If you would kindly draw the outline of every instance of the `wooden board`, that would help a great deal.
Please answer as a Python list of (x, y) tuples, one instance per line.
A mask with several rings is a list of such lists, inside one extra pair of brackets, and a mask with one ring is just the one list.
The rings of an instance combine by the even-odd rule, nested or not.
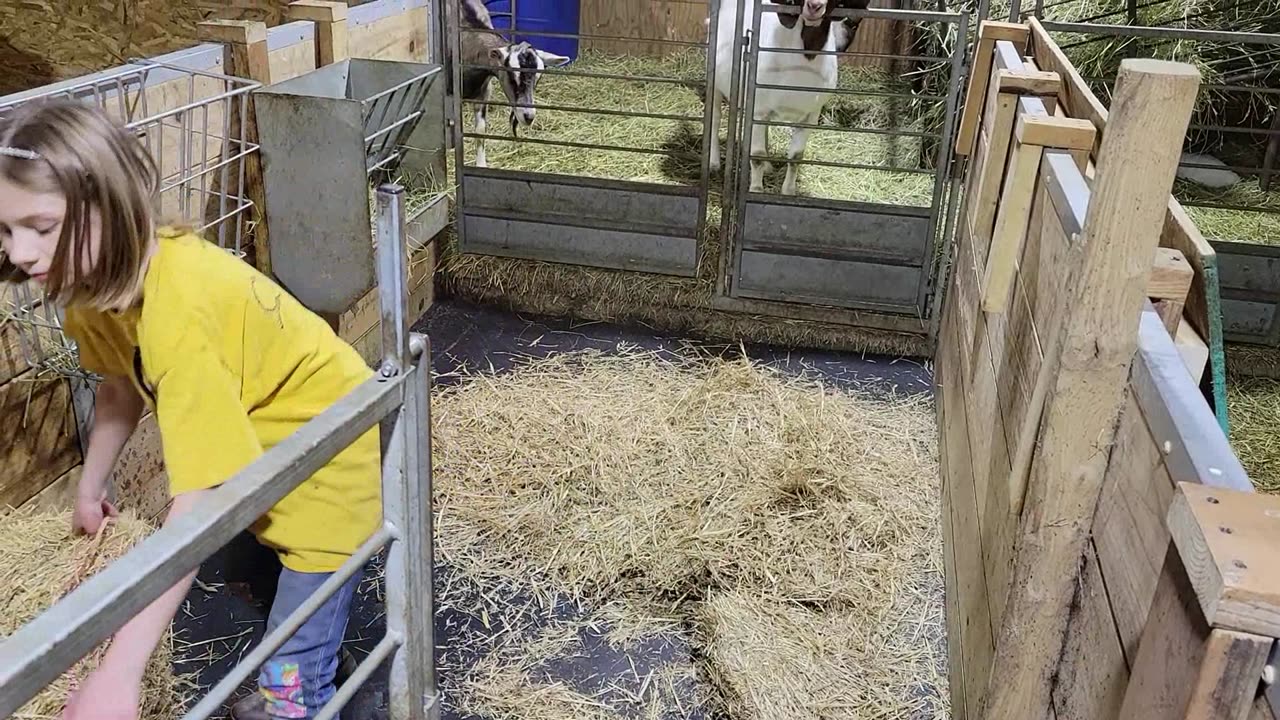
[(349, 27), (348, 40), (351, 57), (424, 62), (428, 58), (429, 22), (427, 7), (413, 9), (405, 13), (384, 18), (368, 24)]
[(1207, 621), (1217, 628), (1280, 638), (1280, 577), (1274, 571), (1275, 550), (1280, 546), (1280, 497), (1182, 482), (1168, 515), (1169, 527)]
[(1100, 572), (1096, 549), (1091, 545), (1085, 553), (1080, 582), (1072, 607), (1068, 635), (1053, 696), (1053, 708), (1059, 720), (1118, 720), (1120, 708), (1129, 679), (1129, 672), (1113, 621), (1108, 599), (1110, 587), (1105, 583)]
[(28, 373), (0, 387), (0, 417), (5, 418), (6, 430), (0, 438), (0, 506), (19, 506), (81, 462), (80, 446), (68, 381), (60, 379), (35, 379)]

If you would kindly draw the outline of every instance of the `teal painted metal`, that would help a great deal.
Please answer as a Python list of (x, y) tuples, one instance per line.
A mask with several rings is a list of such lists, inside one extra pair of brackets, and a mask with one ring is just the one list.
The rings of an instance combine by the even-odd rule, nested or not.
[(1220, 288), (1216, 255), (1203, 258), (1205, 290), (1207, 302), (1209, 336), (1208, 340), (1212, 393), (1212, 404), (1219, 423), (1224, 433), (1229, 435), (1229, 425), (1226, 390), (1226, 368)]

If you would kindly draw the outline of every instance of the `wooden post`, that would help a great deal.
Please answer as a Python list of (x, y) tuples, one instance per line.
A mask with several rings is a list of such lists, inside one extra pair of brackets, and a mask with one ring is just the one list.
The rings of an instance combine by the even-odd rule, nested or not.
[(347, 19), (348, 7), (345, 2), (332, 2), (324, 0), (297, 0), (290, 3), (287, 10), (287, 17), (294, 21), (309, 21), (315, 24), (315, 40), (317, 55), (317, 67), (324, 67), (349, 58), (348, 29)]
[(1085, 225), (1066, 272), (1058, 373), (1046, 399), (1040, 446), (1034, 460), (1016, 548), (1012, 583), (997, 643), (984, 717), (993, 720), (1019, 720), (1046, 717), (1052, 683), (1062, 655), (1068, 618), (1083, 556), (1091, 531), (1116, 423), (1137, 342), (1139, 317), (1146, 300), (1146, 284), (1201, 75), (1190, 65), (1133, 58), (1120, 64), (1110, 125), (1104, 134)]
[(970, 72), (969, 84), (966, 93), (963, 113), (957, 135), (955, 147), (957, 155), (968, 156), (973, 151), (984, 102), (989, 87), (995, 42), (1002, 40), (1013, 42), (1017, 46), (1025, 49), (1029, 35), (1029, 28), (1025, 25), (1004, 22), (984, 21), (979, 30), (979, 38)]
[[(272, 82), (267, 44), (267, 26), (261, 22), (225, 20), (198, 23), (198, 36), (201, 41), (221, 43), (226, 47), (224, 64), (227, 74), (265, 84)], [(267, 224), (265, 210), (266, 204), (260, 153), (256, 152), (245, 158), (245, 193), (254, 206), (252, 219), (247, 230), (251, 234), (255, 266), (266, 275), (271, 274)], [(258, 133), (253, 99), (250, 94), (246, 105), (243, 131), (246, 143), (258, 144)], [(241, 114), (233, 112), (230, 120), (231, 134), (238, 137), (241, 132)]]
[(1194, 281), (1194, 270), (1181, 252), (1174, 248), (1158, 248), (1148, 286), (1148, 294), (1170, 335), (1176, 338), (1185, 302)]

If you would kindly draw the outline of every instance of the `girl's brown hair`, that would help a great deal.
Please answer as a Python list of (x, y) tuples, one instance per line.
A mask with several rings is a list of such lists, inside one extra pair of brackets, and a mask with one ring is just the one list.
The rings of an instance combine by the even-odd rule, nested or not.
[[(159, 186), (159, 174), (153, 159), (138, 139), (95, 106), (72, 100), (52, 100), (28, 103), (0, 116), (0, 146), (37, 153), (37, 160), (0, 154), (0, 177), (31, 192), (61, 194), (66, 198), (67, 208), (45, 289), (52, 301), (101, 308), (117, 308), (137, 299), (146, 260), (155, 236), (154, 206)], [(101, 236), (97, 262), (86, 270), (81, 259), (88, 257), (92, 211), (97, 210), (101, 221)], [(28, 274), (4, 257), (0, 257), (0, 281), (25, 282)]]

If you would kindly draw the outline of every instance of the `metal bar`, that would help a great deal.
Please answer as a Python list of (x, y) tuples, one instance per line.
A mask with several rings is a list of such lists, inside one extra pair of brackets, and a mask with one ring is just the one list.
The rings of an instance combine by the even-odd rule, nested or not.
[(317, 713), (316, 720), (334, 720), (345, 706), (352, 700), (359, 689), (372, 675), (382, 663), (400, 647), (402, 642), (401, 638), (395, 635), (387, 634), (361, 663), (325, 706)]
[[(522, 36), (549, 38), (599, 41), (652, 43), (678, 47), (705, 48), (706, 44), (701, 42), (683, 41), (653, 38), (643, 38), (587, 34), (557, 33), (552, 32), (521, 30), (518, 34)], [(463, 27), (459, 31), (474, 34), (492, 34), (491, 30), (481, 28)], [(513, 27), (512, 35), (516, 34)]]
[(748, 63), (746, 49), (749, 45), (750, 39), (744, 35), (744, 0), (731, 0), (735, 4), (733, 50), (730, 58), (732, 65), (727, 121), (726, 150), (722, 157), (721, 222), (720, 232), (721, 254), (717, 284), (723, 296), (731, 294), (736, 271), (730, 272), (730, 264), (737, 255), (737, 239), (738, 207), (743, 199), (738, 189), (737, 176), (740, 165), (737, 158), (741, 119), (738, 107), (741, 96), (742, 72)]
[[(1217, 132), (1227, 134), (1243, 134), (1272, 137), (1280, 136), (1280, 126), (1274, 127), (1270, 129), (1249, 127), (1233, 127), (1209, 125), (1203, 125), (1191, 124), (1188, 129), (1209, 132)], [(1280, 117), (1279, 113), (1276, 117)]]
[(477, 105), (495, 106), (513, 108), (526, 108), (575, 113), (590, 114), (622, 117), (691, 122), (701, 122), (705, 118), (698, 116), (640, 112), (634, 112), (619, 110), (609, 110), (576, 106), (568, 106), (533, 103), (520, 104), (506, 101), (485, 100), (473, 102)]
[(671, 151), (648, 148), (643, 148), (574, 142), (570, 141), (523, 137), (514, 137), (466, 132), (465, 137), (504, 142), (525, 143), (587, 149), (660, 155), (674, 157), (697, 158), (697, 154), (681, 151)]
[(912, 100), (947, 100), (947, 95), (933, 95), (861, 90), (849, 88), (836, 88), (830, 89), (796, 85), (792, 86), (761, 83), (757, 85), (757, 89), (766, 89), (795, 92), (800, 91), (810, 91), (833, 95), (839, 95), (911, 99)]
[[(937, 257), (938, 230), (940, 215), (943, 211), (942, 198), (945, 192), (946, 176), (952, 154), (952, 144), (954, 140), (954, 123), (958, 101), (960, 83), (959, 79), (963, 72), (965, 39), (968, 27), (968, 15), (962, 13), (957, 28), (957, 36), (953, 46), (950, 83), (944, 117), (944, 126), (935, 161), (935, 179), (932, 204), (927, 235), (930, 240), (931, 260)], [(924, 303), (937, 269), (935, 264), (932, 271), (922, 273), (918, 297), (919, 311), (923, 313), (926, 309)]]
[(408, 337), (408, 321), (406, 317), (407, 276), (405, 267), (407, 251), (404, 240), (403, 187), (396, 184), (384, 184), (377, 189), (376, 245), (383, 359), (381, 369), (382, 376), (389, 378), (403, 371), (409, 360)]
[[(705, 79), (698, 80), (668, 77), (637, 75), (627, 75), (576, 70), (566, 70), (558, 68), (548, 68), (539, 72), (540, 75), (556, 75), (566, 77), (576, 77), (596, 79), (606, 79), (627, 81), (677, 84), (686, 86), (693, 85), (701, 85), (705, 83)], [(489, 65), (460, 63), (461, 69), (471, 69), (492, 70), (493, 66)]]
[(394, 538), (393, 533), (386, 527), (381, 527), (337, 570), (276, 628), (262, 640), (256, 648), (241, 660), (191, 709), (183, 715), (182, 720), (202, 720), (215, 714), (221, 707), (222, 703), (234, 693), (246, 679), (267, 661), (281, 647), (288, 641), (307, 620), (353, 576), (364, 569), (366, 563)]
[[(748, 35), (749, 41), (745, 54), (750, 69), (745, 80), (746, 99), (742, 122), (744, 127), (743, 140), (746, 144), (747, 152), (739, 152), (740, 158), (735, 179), (737, 183), (736, 195), (739, 200), (734, 207), (734, 223), (735, 233), (733, 278), (740, 278), (743, 254), (741, 229), (744, 225), (748, 195), (751, 191), (751, 182), (753, 171), (751, 167), (751, 157), (754, 153), (754, 136), (756, 88), (758, 79), (758, 34), (749, 30)], [(763, 3), (753, 3), (753, 17), (751, 28), (760, 29), (763, 10)], [(767, 153), (768, 139), (767, 129), (764, 134), (764, 148)], [(741, 17), (743, 13), (739, 12), (737, 16)]]
[(1273, 110), (1273, 115), (1271, 127), (1273, 133), (1267, 145), (1264, 155), (1263, 166), (1264, 170), (1259, 180), (1259, 187), (1264, 192), (1269, 192), (1277, 156), (1280, 151), (1280, 106), (1275, 106)]
[(1180, 162), (1177, 167), (1182, 168), (1205, 169), (1222, 170), (1230, 170), (1243, 173), (1255, 173), (1264, 171), (1266, 169), (1262, 167), (1236, 166), (1234, 165), (1217, 165), (1205, 163), (1185, 162)]
[[(953, 24), (958, 22), (960, 14), (949, 12), (903, 10), (884, 8), (857, 10), (842, 8), (836, 8), (827, 15), (831, 18), (852, 18), (933, 22)], [(767, 3), (761, 3), (761, 11), (776, 14), (798, 14), (802, 11), (799, 5), (782, 5)]]
[[(760, 52), (767, 52), (775, 54), (797, 54), (818, 56), (855, 57), (860, 54), (850, 52), (818, 50), (812, 51), (799, 48), (766, 47), (768, 48), (760, 48)], [(929, 62), (947, 62), (950, 58), (937, 56), (888, 54), (886, 56), (893, 59), (922, 61)]]
[[(918, 168), (911, 168), (864, 164), (806, 159), (789, 160), (785, 161), (792, 164), (847, 169), (892, 172), (903, 172), (907, 173), (933, 175), (937, 171)], [(773, 162), (776, 158), (768, 156), (760, 156), (752, 155), (751, 160)]]
[(1240, 211), (1280, 215), (1280, 207), (1254, 206), (1249, 206), (1227, 203), (1217, 203), (1205, 201), (1191, 200), (1179, 200), (1179, 203), (1184, 206)]
[(719, 100), (715, 88), (715, 80), (719, 53), (711, 49), (718, 48), (720, 0), (710, 0), (709, 18), (714, 19), (708, 23), (708, 49), (705, 66), (703, 88), (704, 104), (703, 108), (702, 147), (702, 155), (699, 165), (699, 197), (696, 233), (698, 248), (698, 257), (702, 257), (702, 252), (705, 245), (707, 214), (710, 197), (711, 174), (710, 163), (712, 143), (718, 148), (719, 134), (718, 123), (712, 123), (717, 114)]
[(176, 518), (0, 643), (0, 717), (8, 717), (76, 662), (110, 636), (268, 510), (401, 404), (405, 378), (369, 379), (210, 493), (199, 510)]
[(1266, 45), (1280, 45), (1280, 35), (1276, 34), (1220, 31), (1165, 27), (1104, 25), (1098, 24), (1076, 23), (1050, 21), (1041, 21), (1045, 30), (1095, 35), (1122, 37), (1142, 37), (1162, 39)]
[[(455, 2), (442, 2), (445, 9), (445, 29), (452, 28), (452, 32), (446, 32), (449, 44), (448, 51), (451, 84), (449, 88), (450, 110), (447, 126), (450, 140), (453, 144), (455, 159), (455, 206), (460, 216), (467, 206), (466, 197), (466, 183), (465, 138), (462, 119), (462, 65), (460, 48), (462, 23), (459, 16), (460, 4)], [(459, 251), (465, 252), (467, 247), (465, 222), (454, 222), (453, 226)]]
[(943, 137), (937, 133), (891, 129), (883, 129), (860, 127), (846, 127), (799, 122), (785, 122), (758, 120), (754, 124), (767, 127), (794, 128), (804, 128), (814, 130), (835, 132), (886, 135), (900, 137), (940, 138)]

